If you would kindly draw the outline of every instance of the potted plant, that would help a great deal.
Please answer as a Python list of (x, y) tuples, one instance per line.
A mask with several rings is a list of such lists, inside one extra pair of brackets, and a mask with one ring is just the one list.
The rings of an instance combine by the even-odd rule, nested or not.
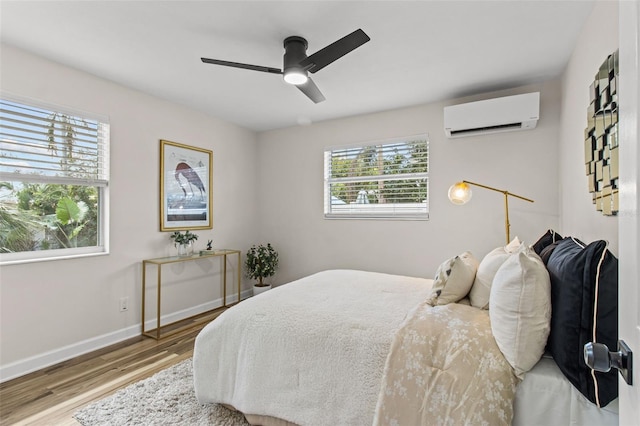
[(169, 237), (174, 241), (174, 245), (178, 250), (178, 256), (184, 256), (192, 254), (193, 250), (193, 242), (198, 239), (197, 235), (192, 233), (188, 230), (183, 233), (180, 231), (174, 231)]
[(271, 244), (269, 242), (266, 246), (262, 245), (253, 245), (248, 251), (246, 255), (245, 265), (247, 277), (258, 281), (253, 288), (254, 296), (271, 288), (271, 284), (264, 283), (264, 279), (273, 276), (278, 266), (278, 254)]

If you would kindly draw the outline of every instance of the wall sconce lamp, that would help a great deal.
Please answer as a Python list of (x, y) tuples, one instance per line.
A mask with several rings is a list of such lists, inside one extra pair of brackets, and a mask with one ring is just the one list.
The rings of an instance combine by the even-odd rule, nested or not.
[(448, 195), (451, 202), (455, 204), (460, 205), (467, 203), (472, 198), (472, 192), (470, 186), (471, 185), (502, 193), (504, 196), (505, 218), (506, 243), (510, 243), (510, 229), (508, 205), (508, 197), (511, 196), (533, 203), (534, 201), (525, 197), (492, 187), (464, 180), (453, 185), (449, 188)]

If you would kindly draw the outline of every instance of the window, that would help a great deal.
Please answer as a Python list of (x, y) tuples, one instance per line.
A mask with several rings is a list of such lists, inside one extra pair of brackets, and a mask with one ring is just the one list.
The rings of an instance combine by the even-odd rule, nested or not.
[(325, 179), (324, 213), (326, 218), (333, 218), (428, 219), (428, 139), (426, 134), (412, 137), (348, 147), (333, 148), (325, 151), (324, 167)]
[(107, 227), (109, 126), (107, 120), (50, 107), (21, 104), (3, 97), (0, 101), (0, 263), (9, 263), (102, 253), (107, 253)]

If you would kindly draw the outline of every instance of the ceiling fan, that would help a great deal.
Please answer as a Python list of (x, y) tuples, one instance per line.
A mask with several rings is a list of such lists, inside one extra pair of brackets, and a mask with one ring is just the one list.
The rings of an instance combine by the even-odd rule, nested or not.
[(306, 51), (308, 44), (305, 38), (297, 36), (287, 37), (284, 41), (284, 52), (283, 70), (275, 68), (206, 58), (200, 58), (204, 63), (220, 65), (276, 74), (281, 74), (286, 82), (294, 85), (315, 103), (323, 102), (325, 98), (313, 81), (308, 76), (308, 72), (315, 73), (350, 52), (371, 40), (363, 30), (359, 29), (307, 57)]

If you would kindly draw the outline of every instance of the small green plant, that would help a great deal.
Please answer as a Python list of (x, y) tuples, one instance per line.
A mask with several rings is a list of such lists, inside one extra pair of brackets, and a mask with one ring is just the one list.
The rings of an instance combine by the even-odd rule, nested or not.
[(69, 197), (63, 197), (57, 203), (55, 213), (44, 217), (44, 222), (49, 230), (48, 234), (51, 238), (55, 238), (60, 247), (70, 248), (73, 247), (78, 247), (78, 236), (82, 231), (87, 223), (84, 218), (89, 210), (87, 204), (83, 201), (76, 202)]
[(261, 244), (252, 246), (247, 252), (245, 261), (246, 273), (249, 278), (259, 280), (257, 286), (262, 287), (269, 285), (263, 283), (263, 279), (273, 276), (278, 266), (278, 254), (271, 244), (269, 243), (265, 246)]
[(188, 229), (184, 234), (180, 231), (174, 231), (169, 237), (174, 241), (174, 245), (176, 248), (181, 245), (187, 245), (198, 239), (198, 235), (191, 233)]

